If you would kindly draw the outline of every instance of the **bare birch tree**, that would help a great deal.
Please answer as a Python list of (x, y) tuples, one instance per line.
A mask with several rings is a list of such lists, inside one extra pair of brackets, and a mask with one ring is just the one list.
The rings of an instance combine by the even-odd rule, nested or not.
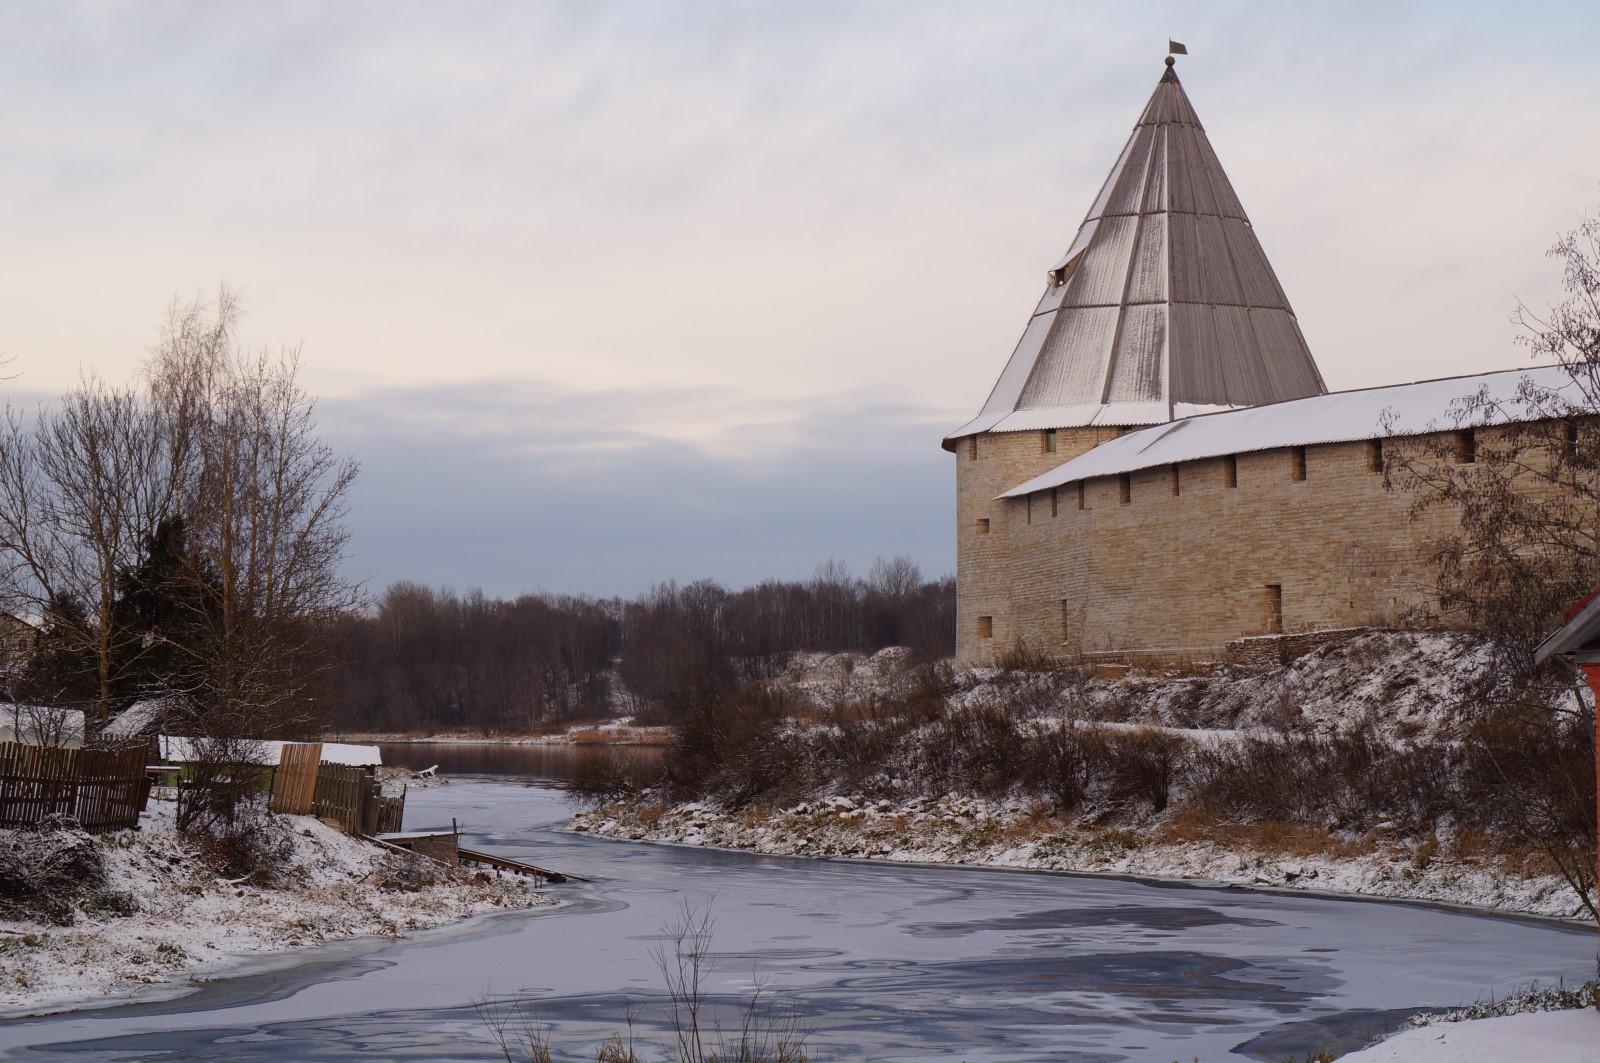
[(182, 662), (176, 682), (217, 729), (292, 734), (315, 731), (316, 725), (306, 686), (319, 667), (318, 639), (328, 620), (359, 603), (359, 589), (340, 574), (339, 565), (348, 541), (346, 498), (359, 466), (338, 456), (316, 436), (313, 398), (299, 385), (299, 351), (247, 353), (236, 341), (239, 300), (224, 288), (214, 308), (197, 302), (173, 311), (166, 334), (145, 367), (153, 396), (167, 429), (177, 506), (187, 528), (186, 585), (175, 598), (189, 613), (178, 649)]

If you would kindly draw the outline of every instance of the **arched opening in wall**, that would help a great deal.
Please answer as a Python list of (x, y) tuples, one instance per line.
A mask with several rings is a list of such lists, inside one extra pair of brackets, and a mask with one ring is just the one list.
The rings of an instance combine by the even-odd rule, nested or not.
[(1281, 584), (1266, 584), (1267, 630), (1269, 634), (1282, 634), (1284, 629), (1283, 597)]
[(1471, 428), (1454, 432), (1454, 443), (1455, 459), (1458, 464), (1474, 464), (1476, 460), (1476, 448), (1475, 431)]
[(993, 620), (992, 616), (978, 616), (976, 624), (976, 633), (978, 638), (983, 639), (991, 639), (993, 636)]
[(1057, 430), (1052, 429), (1043, 431), (1043, 453), (1055, 453), (1057, 450)]
[(1227, 455), (1224, 459), (1224, 471), (1225, 487), (1230, 488), (1238, 488), (1238, 460), (1236, 455)]
[(1292, 480), (1297, 481), (1305, 481), (1307, 477), (1307, 447), (1293, 447), (1290, 451)]
[(1125, 505), (1131, 503), (1131, 474), (1125, 473), (1119, 475), (1119, 495), (1120, 503)]
[(1384, 448), (1382, 439), (1368, 440), (1367, 453), (1367, 467), (1370, 472), (1384, 472)]

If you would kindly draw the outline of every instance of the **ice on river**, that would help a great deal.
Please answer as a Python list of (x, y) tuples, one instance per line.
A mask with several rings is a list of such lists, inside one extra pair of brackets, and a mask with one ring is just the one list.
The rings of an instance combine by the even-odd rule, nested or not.
[(409, 797), (408, 827), (460, 820), (476, 844), (596, 880), (559, 888), (574, 903), (558, 912), (505, 915), (396, 942), (346, 942), (303, 953), (302, 962), (209, 985), (183, 999), (14, 1023), (0, 1029), (0, 1051), (15, 1059), (439, 1060), (500, 1058), (471, 1006), (484, 996), (526, 995), (554, 1034), (560, 1060), (574, 1060), (622, 1024), (626, 1000), (640, 1007), (639, 1033), (659, 1037), (660, 981), (650, 953), (683, 905), (714, 905), (716, 967), (709, 990), (730, 999), (763, 977), (805, 1016), (813, 1060), (1089, 1061), (1248, 1058), (1274, 1060), (1319, 1049), (1352, 1049), (1420, 1008), (1459, 1006), (1534, 980), (1580, 982), (1595, 963), (1593, 930), (1427, 907), (1044, 873), (798, 859), (617, 842), (558, 831), (569, 810), (551, 788), (459, 781)]

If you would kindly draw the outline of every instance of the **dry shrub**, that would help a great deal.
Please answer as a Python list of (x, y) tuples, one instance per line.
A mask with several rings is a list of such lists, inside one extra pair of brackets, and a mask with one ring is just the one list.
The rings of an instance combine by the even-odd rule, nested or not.
[(446, 873), (444, 866), (433, 860), (415, 853), (390, 851), (384, 853), (372, 879), (379, 889), (388, 892), (414, 893), (430, 888), (439, 883)]
[(294, 849), (292, 835), (284, 819), (268, 811), (264, 794), (236, 802), (229, 816), (208, 818), (194, 823), (184, 836), (195, 848), (202, 862), (216, 875), (232, 880), (248, 879), (261, 887), (277, 886), (291, 865)]
[(1081, 728), (1064, 722), (1060, 725), (1037, 730), (1031, 743), (1033, 755), (1019, 764), (1019, 781), (1023, 789), (1042, 799), (1052, 810), (1062, 814), (1075, 812), (1084, 804), (1104, 756), (1102, 732), (1097, 729)]
[(596, 805), (635, 797), (659, 780), (659, 771), (655, 765), (630, 752), (605, 746), (586, 747), (578, 757), (566, 790), (575, 799), (583, 803)]
[(1139, 728), (1131, 731), (1106, 735), (1105, 749), (1110, 777), (1110, 797), (1114, 800), (1135, 804), (1147, 804), (1153, 813), (1166, 811), (1174, 784), (1187, 763), (1190, 742), (1181, 736), (1155, 728)]
[(85, 832), (71, 816), (52, 815), (29, 829), (0, 830), (0, 914), (8, 918), (43, 921), (63, 925), (72, 923), (78, 904), (96, 897), (103, 889), (105, 873), (102, 853), (94, 838)]

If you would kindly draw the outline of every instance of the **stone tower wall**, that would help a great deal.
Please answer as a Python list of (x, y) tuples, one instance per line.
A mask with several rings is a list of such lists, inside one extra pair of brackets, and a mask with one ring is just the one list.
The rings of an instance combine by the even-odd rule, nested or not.
[[(1427, 560), (1432, 542), (1453, 530), (1456, 515), (1440, 509), (1413, 520), (1410, 493), (1386, 488), (1379, 451), (1363, 440), (1240, 454), (1233, 458), (1236, 486), (1229, 486), (1229, 459), (1215, 458), (1083, 481), (1051, 491), (981, 506), (978, 495), (995, 496), (990, 472), (959, 479), (963, 525), (958, 565), (958, 656), (964, 663), (988, 663), (1019, 643), (1059, 656), (1094, 655), (1149, 661), (1219, 660), (1230, 641), (1247, 636), (1426, 621), (1434, 599), (1434, 576)], [(980, 512), (992, 513), (990, 536), (973, 536), (966, 530)], [(1025, 458), (996, 446), (994, 468)], [(990, 637), (979, 637), (978, 616), (994, 616)], [(1023, 469), (1010, 486), (1038, 472)]]
[[(1016, 566), (1011, 555), (1012, 508), (997, 500), (997, 496), (1024, 481), (1041, 474), (1126, 431), (1114, 428), (1068, 428), (1055, 431), (1054, 451), (1047, 449), (1047, 435), (1043, 430), (972, 435), (956, 441), (957, 523), (957, 658), (965, 662), (988, 663), (1018, 640), (1019, 632), (1013, 630), (1011, 612)], [(979, 636), (980, 619), (988, 619), (987, 634)]]

